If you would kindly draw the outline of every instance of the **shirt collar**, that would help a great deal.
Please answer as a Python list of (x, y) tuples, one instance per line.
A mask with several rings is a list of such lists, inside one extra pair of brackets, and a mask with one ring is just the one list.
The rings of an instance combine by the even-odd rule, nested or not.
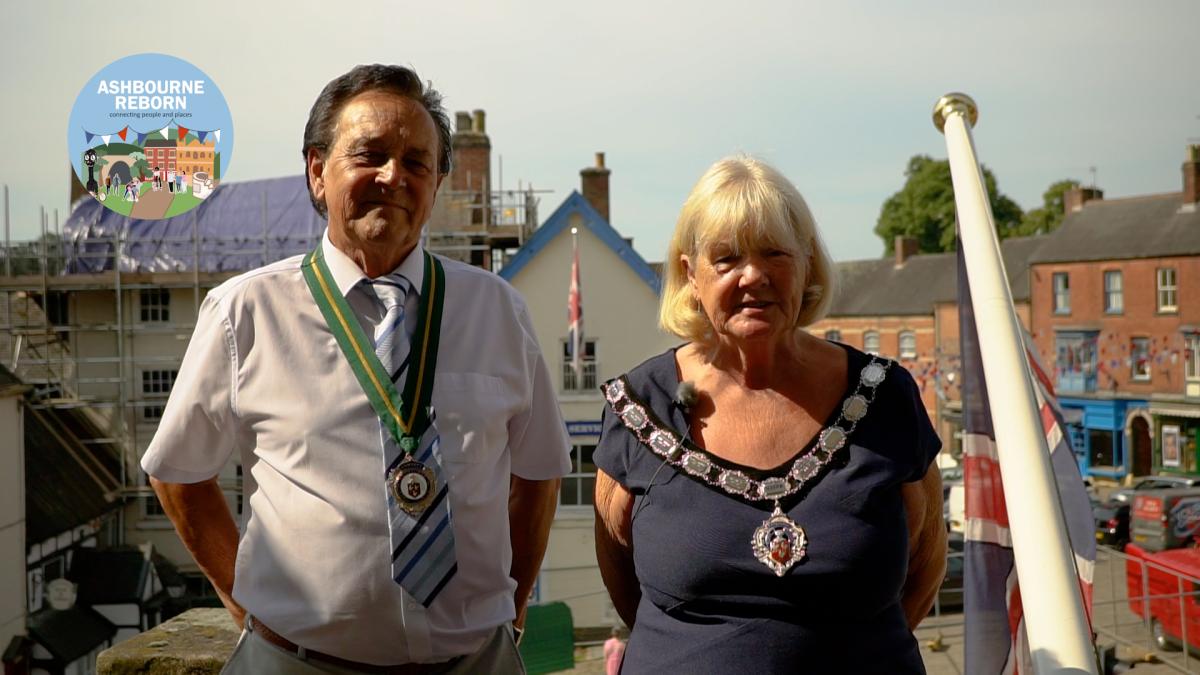
[[(333, 245), (329, 237), (328, 227), (322, 239), (322, 252), (339, 291), (346, 297), (355, 286), (367, 277), (352, 259)], [(413, 291), (419, 294), (423, 283), (424, 266), (422, 245), (418, 239), (416, 246), (390, 275), (398, 274), (404, 277), (413, 287)]]

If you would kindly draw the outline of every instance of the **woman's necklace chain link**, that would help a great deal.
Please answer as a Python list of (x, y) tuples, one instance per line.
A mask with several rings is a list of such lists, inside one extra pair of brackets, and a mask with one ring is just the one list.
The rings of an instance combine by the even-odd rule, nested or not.
[(873, 358), (860, 372), (854, 393), (845, 399), (834, 424), (822, 430), (813, 449), (795, 459), (786, 474), (757, 480), (736, 469), (724, 469), (717, 465), (709, 454), (691, 444), (687, 448), (682, 436), (656, 418), (646, 405), (634, 397), (624, 375), (602, 385), (603, 392), (612, 410), (639, 441), (670, 464), (697, 478), (730, 494), (754, 501), (778, 501), (796, 493), (820, 474), (822, 470), (846, 444), (858, 423), (866, 414), (892, 363), (889, 359)]

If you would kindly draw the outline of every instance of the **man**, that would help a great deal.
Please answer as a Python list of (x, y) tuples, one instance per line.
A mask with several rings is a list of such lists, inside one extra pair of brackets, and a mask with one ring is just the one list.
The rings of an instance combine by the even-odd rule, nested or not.
[[(303, 145), (311, 203), (329, 220), (326, 235), (316, 250), (233, 278), (207, 294), (158, 432), (142, 462), (169, 518), (237, 623), (246, 627), (225, 673), (523, 673), (509, 625), (519, 626), (543, 556), (561, 477), (570, 468), (565, 430), (526, 308), (516, 291), (489, 272), (424, 253), (419, 237), (451, 162), (450, 128), (438, 94), (406, 67), (359, 66), (325, 86), (310, 112)], [(241, 538), (215, 477), (231, 451), (241, 452), (247, 508)]]

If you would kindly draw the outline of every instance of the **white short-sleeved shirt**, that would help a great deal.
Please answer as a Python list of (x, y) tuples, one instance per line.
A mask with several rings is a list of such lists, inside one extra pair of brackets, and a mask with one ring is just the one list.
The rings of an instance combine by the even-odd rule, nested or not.
[[(440, 661), (476, 651), (497, 626), (514, 618), (515, 581), (509, 577), (512, 556), (507, 509), (510, 473), (531, 480), (557, 479), (569, 470), (568, 442), (548, 371), (536, 341), (525, 303), (514, 289), (492, 273), (444, 258), (446, 290), (433, 399), (452, 511), (459, 572), (426, 610), (391, 579), (388, 522), (381, 470), (381, 425), (306, 286), (298, 256), (234, 277), (208, 293), (157, 432), (141, 463), (147, 473), (164, 482), (195, 483), (215, 477), (234, 450), (240, 452), (248, 507), (244, 512), (232, 597), (273, 630), (303, 647), (357, 661), (380, 665)], [(365, 325), (381, 321), (380, 309), (360, 291), (349, 292), (365, 276), (352, 260), (332, 246), (326, 233), (322, 246), (335, 282)], [(396, 270), (420, 289), (423, 278), (422, 249), (418, 246)]]

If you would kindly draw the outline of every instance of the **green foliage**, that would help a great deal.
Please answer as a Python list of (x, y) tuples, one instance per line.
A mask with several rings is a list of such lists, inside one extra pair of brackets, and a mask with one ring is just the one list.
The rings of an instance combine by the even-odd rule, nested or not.
[[(916, 238), (919, 252), (931, 253), (953, 251), (955, 247), (955, 203), (950, 169), (948, 160), (936, 160), (924, 155), (918, 155), (911, 158), (905, 172), (906, 180), (902, 189), (887, 199), (884, 203), (874, 232), (883, 239), (886, 254), (893, 254), (895, 237), (901, 235)], [(984, 166), (983, 175), (998, 233), (1001, 239), (1017, 234), (1023, 211), (1013, 200), (998, 192), (996, 180), (992, 173)]]
[(220, 173), (221, 163), (221, 156), (220, 152), (216, 152), (214, 155), (212, 177), (214, 181), (219, 181), (221, 177)]
[(1053, 183), (1043, 195), (1043, 206), (1028, 211), (1023, 218), (1018, 228), (1018, 232), (1021, 236), (1048, 233), (1054, 231), (1061, 223), (1064, 217), (1064, 196), (1067, 191), (1079, 187), (1079, 182), (1072, 179), (1064, 179)]

